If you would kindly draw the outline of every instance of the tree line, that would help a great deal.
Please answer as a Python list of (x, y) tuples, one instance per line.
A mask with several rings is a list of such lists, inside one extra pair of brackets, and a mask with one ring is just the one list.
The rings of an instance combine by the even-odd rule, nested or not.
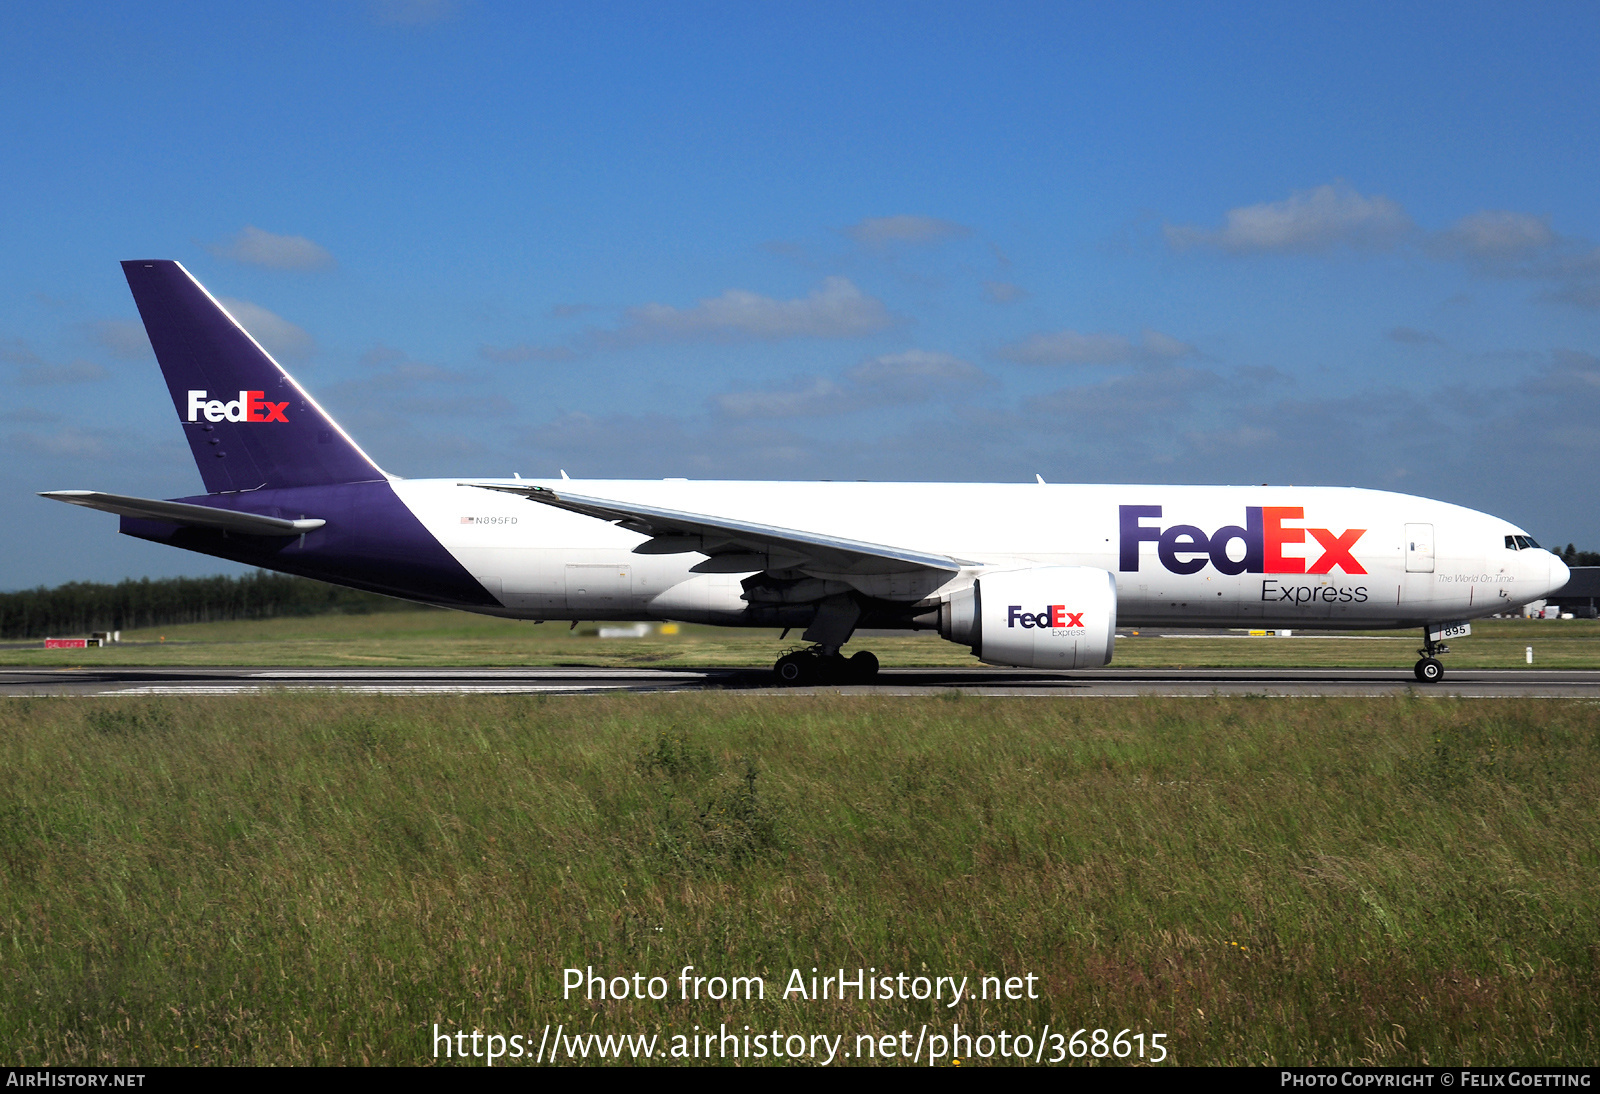
[(356, 614), (417, 608), (408, 602), (299, 577), (261, 570), (241, 576), (125, 580), (116, 584), (76, 582), (54, 587), (0, 594), (0, 638), (30, 638), (199, 623), (327, 614)]
[(1600, 552), (1578, 551), (1573, 544), (1569, 543), (1564, 551), (1558, 550), (1554, 552), (1570, 567), (1575, 566), (1600, 566)]

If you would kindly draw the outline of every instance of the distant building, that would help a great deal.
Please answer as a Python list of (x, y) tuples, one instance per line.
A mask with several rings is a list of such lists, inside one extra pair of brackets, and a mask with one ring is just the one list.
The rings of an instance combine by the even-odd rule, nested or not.
[(1571, 578), (1565, 586), (1550, 594), (1547, 599), (1549, 603), (1559, 605), (1563, 612), (1570, 612), (1581, 618), (1600, 618), (1600, 566), (1571, 567)]

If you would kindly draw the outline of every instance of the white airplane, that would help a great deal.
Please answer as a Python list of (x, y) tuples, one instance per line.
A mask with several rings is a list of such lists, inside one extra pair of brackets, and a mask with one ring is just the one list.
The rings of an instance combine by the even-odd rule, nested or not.
[(858, 627), (936, 631), (990, 664), (1044, 669), (1099, 667), (1112, 659), (1116, 626), (1422, 628), (1418, 680), (1440, 680), (1445, 639), (1470, 633), (1469, 621), (1542, 598), (1568, 581), (1568, 567), (1507, 521), (1455, 505), (1390, 492), (1334, 488), (922, 483), (467, 479), (407, 480), (385, 473), (180, 264), (135, 260), (122, 264), (208, 493), (162, 501), (86, 491), (53, 491), (41, 496), (120, 514), (122, 533), (235, 561), (422, 602), (515, 619), (668, 620), (751, 627), (803, 627), (808, 647), (779, 657), (774, 670), (785, 684), (872, 679), (878, 664), (871, 652), (839, 653)]

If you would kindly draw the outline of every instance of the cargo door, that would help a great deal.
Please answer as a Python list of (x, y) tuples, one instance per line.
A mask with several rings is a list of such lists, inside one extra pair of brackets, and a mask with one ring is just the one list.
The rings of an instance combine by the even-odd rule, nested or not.
[(624, 614), (631, 608), (630, 566), (626, 564), (566, 564), (565, 569), (567, 606), (570, 611), (586, 613), (594, 618), (613, 617)]
[(1430, 524), (1408, 524), (1404, 526), (1405, 570), (1403, 595), (1397, 599), (1397, 605), (1404, 605), (1405, 614), (1429, 611), (1438, 592), (1433, 574), (1435, 569), (1434, 525)]
[(1407, 573), (1432, 573), (1435, 569), (1434, 525), (1430, 524), (1406, 524), (1405, 529), (1405, 567)]

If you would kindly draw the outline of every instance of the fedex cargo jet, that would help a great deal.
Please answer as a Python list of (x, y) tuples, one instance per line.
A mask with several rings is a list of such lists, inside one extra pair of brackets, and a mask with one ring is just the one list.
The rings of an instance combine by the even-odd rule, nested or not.
[(1507, 521), (1448, 503), (1366, 489), (1027, 484), (449, 479), (407, 480), (385, 473), (179, 263), (172, 261), (131, 261), (122, 264), (207, 492), (171, 501), (86, 491), (54, 491), (42, 496), (120, 514), (122, 533), (231, 560), (430, 604), (525, 620), (670, 620), (749, 627), (803, 627), (807, 647), (779, 658), (775, 671), (784, 684), (871, 679), (878, 667), (871, 652), (840, 653), (858, 628), (933, 630), (991, 664), (1044, 669), (1099, 667), (1112, 659), (1116, 626), (1421, 628), (1417, 678), (1438, 681), (1445, 639), (1471, 632), (1468, 621), (1542, 598), (1568, 581), (1568, 567)]

